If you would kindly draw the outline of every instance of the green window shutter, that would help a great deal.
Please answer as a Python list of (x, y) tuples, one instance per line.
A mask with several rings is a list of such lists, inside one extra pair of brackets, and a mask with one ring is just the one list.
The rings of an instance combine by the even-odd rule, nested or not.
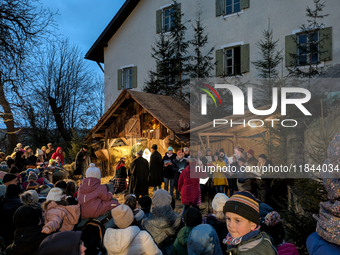
[(241, 50), (240, 48), (241, 54), (241, 73), (245, 73), (250, 71), (250, 57), (249, 44), (244, 44), (246, 45), (241, 45)]
[(216, 50), (215, 54), (216, 68), (216, 77), (219, 77), (224, 75), (224, 71), (223, 64), (224, 56), (223, 49), (218, 49), (220, 50)]
[(225, 11), (224, 12), (225, 6), (225, 1), (227, 0), (215, 0), (216, 2), (216, 17), (219, 16), (224, 15)]
[(295, 58), (290, 54), (295, 54), (296, 56), (297, 44), (297, 36), (295, 35), (289, 35), (285, 37), (285, 66), (287, 67), (294, 66), (296, 61)]
[(241, 9), (244, 9), (249, 8), (250, 4), (250, 2), (249, 4), (250, 0), (241, 0), (240, 5)]
[(163, 15), (162, 10), (157, 10), (156, 13), (156, 33), (161, 33), (162, 31), (162, 17)]
[(137, 66), (133, 66), (135, 67), (132, 67), (132, 88), (137, 88)]
[(117, 78), (118, 90), (121, 90), (122, 88), (122, 69), (119, 69), (117, 73)]
[(181, 10), (181, 3), (178, 3), (177, 7), (179, 10), (180, 12)]
[(320, 54), (320, 61), (327, 61), (332, 60), (332, 27), (326, 27), (328, 28), (321, 29), (319, 32), (319, 36), (320, 44), (319, 48)]

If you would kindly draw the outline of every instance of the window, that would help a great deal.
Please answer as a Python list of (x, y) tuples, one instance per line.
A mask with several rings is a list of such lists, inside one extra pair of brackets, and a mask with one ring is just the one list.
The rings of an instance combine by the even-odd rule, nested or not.
[(216, 77), (236, 75), (241, 75), (250, 71), (249, 47), (249, 44), (245, 44), (242, 40), (242, 42), (231, 43), (231, 44), (221, 46), (222, 49), (216, 50), (215, 54), (216, 68)]
[(126, 89), (131, 89), (132, 87), (132, 68), (125, 68), (127, 69), (123, 69), (123, 88)]
[(160, 9), (156, 11), (156, 33), (169, 32), (170, 30), (174, 25), (174, 20), (175, 8), (181, 9), (181, 5), (182, 4), (178, 3), (177, 7), (171, 4), (161, 7)]
[(125, 89), (130, 89), (137, 88), (137, 66), (131, 65), (127, 65), (129, 66), (124, 66), (117, 70), (117, 86), (118, 90)]
[(240, 47), (233, 47), (235, 48), (231, 48), (225, 49), (225, 74), (228, 75), (234, 75), (241, 74), (240, 65)]
[(327, 27), (321, 29), (315, 33), (302, 33), (301, 30), (293, 30), (291, 35), (285, 36), (285, 66), (288, 67), (308, 65), (311, 63), (316, 65), (324, 61), (328, 61), (332, 60), (332, 27)]
[(240, 5), (240, 0), (226, 0), (226, 8), (225, 6), (226, 10), (225, 13), (226, 15), (238, 12), (241, 10)]
[(171, 27), (175, 26), (174, 25), (174, 15), (173, 17), (174, 12), (174, 8), (172, 7), (163, 10), (163, 15), (164, 19), (163, 20), (164, 28), (164, 32), (166, 32), (170, 31)]
[(319, 32), (315, 32), (315, 33), (302, 34), (298, 35), (298, 65), (307, 65), (311, 63), (313, 64), (318, 63), (319, 59), (318, 53), (319, 49)]
[(214, 0), (216, 1), (215, 6), (216, 4), (216, 17), (219, 16), (229, 15), (231, 14), (242, 13), (242, 10), (249, 8), (250, 8), (250, 0)]

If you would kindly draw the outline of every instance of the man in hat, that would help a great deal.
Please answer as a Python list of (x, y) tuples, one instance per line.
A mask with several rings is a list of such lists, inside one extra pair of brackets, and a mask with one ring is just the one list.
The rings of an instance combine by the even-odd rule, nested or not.
[(157, 151), (158, 148), (156, 144), (153, 144), (151, 148), (150, 166), (149, 181), (149, 186), (153, 187), (154, 193), (157, 189), (161, 189), (161, 185), (163, 181), (163, 171), (162, 158), (161, 154)]
[(137, 139), (136, 143), (132, 146), (131, 151), (131, 156), (134, 158), (137, 152), (138, 153), (141, 149), (143, 152), (145, 148), (144, 147), (141, 143), (142, 141), (142, 139)]
[(149, 185), (148, 184), (149, 168), (148, 161), (142, 157), (144, 151), (140, 150), (137, 154), (136, 152), (136, 157), (130, 165), (129, 180), (129, 193), (131, 194), (135, 194), (137, 201), (139, 197), (140, 196), (148, 195), (148, 189)]
[(5, 186), (7, 187), (12, 184), (17, 185), (18, 183), (18, 179), (16, 175), (14, 174), (8, 173), (6, 174), (5, 174), (2, 181)]
[(91, 163), (90, 157), (87, 153), (88, 148), (87, 145), (84, 144), (81, 149), (76, 156), (76, 160), (75, 158), (76, 164), (76, 168), (74, 173), (75, 175), (80, 174), (83, 176), (85, 175), (85, 171), (89, 168), (89, 164)]
[(47, 145), (48, 149), (46, 151), (47, 156), (47, 160), (50, 160), (52, 156), (55, 151), (55, 150), (52, 145), (52, 143), (48, 143)]

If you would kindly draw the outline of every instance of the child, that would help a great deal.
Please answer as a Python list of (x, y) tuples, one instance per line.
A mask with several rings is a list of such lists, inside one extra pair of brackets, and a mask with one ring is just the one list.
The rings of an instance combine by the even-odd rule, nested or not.
[[(216, 153), (215, 152), (214, 159), (213, 164), (214, 164), (216, 168), (214, 173), (213, 174), (213, 185), (215, 188), (216, 193), (224, 193), (224, 186), (228, 186), (228, 182), (223, 170), (223, 168), (226, 168), (226, 164), (223, 160), (223, 157), (220, 155)], [(226, 189), (226, 194), (227, 192), (227, 187)]]
[(148, 196), (144, 196), (139, 198), (138, 202), (146, 217), (148, 217), (150, 213), (152, 201), (150, 197)]
[(100, 170), (96, 166), (92, 162), (86, 172), (86, 178), (82, 180), (78, 192), (78, 201), (81, 206), (81, 218), (96, 218), (119, 205), (118, 201), (113, 200), (112, 193), (108, 192), (106, 186), (101, 184), (101, 174)]
[(266, 215), (264, 223), (261, 227), (262, 230), (270, 235), (273, 239), (279, 255), (299, 255), (298, 251), (294, 244), (284, 242), (285, 232), (280, 216), (276, 211), (272, 211)]
[(59, 188), (52, 188), (48, 194), (46, 198), (46, 202), (42, 203), (42, 207), (45, 212), (45, 224), (42, 230), (42, 233), (49, 234), (53, 232), (60, 231), (69, 231), (73, 230), (75, 224), (77, 224), (79, 219), (80, 213), (80, 205), (68, 205), (66, 201), (63, 196), (63, 191)]
[(62, 161), (60, 157), (56, 157), (56, 166), (58, 167), (62, 167)]
[(172, 255), (181, 254), (188, 254), (187, 249), (187, 240), (190, 233), (193, 228), (202, 223), (202, 216), (199, 210), (195, 209), (197, 208), (190, 207), (186, 212), (184, 216), (185, 227), (184, 227), (178, 232), (177, 237), (173, 245), (171, 253)]
[(265, 233), (260, 231), (260, 226), (259, 205), (255, 198), (248, 192), (244, 191), (242, 192), (236, 192), (233, 196), (228, 199), (223, 208), (223, 211), (226, 216), (226, 222), (229, 233), (223, 241), (223, 243), (227, 245), (227, 254), (253, 254), (272, 255), (276, 255), (277, 252), (270, 240), (270, 237)]
[(133, 212), (135, 220), (138, 222), (139, 226), (140, 226), (142, 219), (146, 217), (145, 216), (144, 211), (137, 207), (137, 202), (135, 197), (134, 194), (130, 194), (132, 195), (127, 195), (125, 196), (125, 200), (124, 204), (129, 206)]

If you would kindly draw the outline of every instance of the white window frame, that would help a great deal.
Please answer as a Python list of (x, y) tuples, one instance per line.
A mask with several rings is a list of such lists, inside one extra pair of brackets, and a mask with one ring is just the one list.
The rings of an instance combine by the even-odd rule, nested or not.
[[(132, 66), (128, 66), (124, 68), (122, 68), (122, 82), (123, 80), (122, 84), (123, 82), (122, 87), (124, 89), (132, 89), (132, 79), (133, 79), (132, 75), (133, 75), (132, 73), (133, 69), (132, 71)], [(132, 72), (127, 76), (130, 77), (131, 77), (131, 82), (129, 82), (130, 87), (129, 85), (129, 87), (125, 86), (127, 85), (126, 81), (126, 77), (127, 77), (125, 74), (125, 73), (128, 69), (129, 70)]]
[[(238, 74), (235, 73), (235, 54), (234, 49), (238, 47), (240, 48), (241, 46), (241, 44), (229, 44), (229, 46), (227, 47), (222, 48), (224, 56), (223, 63), (224, 72), (226, 76), (244, 76), (241, 73), (241, 66), (240, 69), (240, 73)], [(232, 72), (231, 74), (227, 74), (227, 68), (231, 66), (229, 66), (227, 64), (227, 60), (231, 58), (227, 58), (226, 50), (232, 50), (232, 58), (231, 56), (232, 62)], [(241, 58), (241, 56), (239, 57)], [(239, 60), (241, 61), (241, 59)], [(241, 55), (241, 52), (240, 53)]]
[[(309, 66), (310, 58), (310, 54), (304, 54), (302, 55), (306, 55), (306, 63), (300, 64), (300, 52), (299, 52), (301, 49), (299, 47), (304, 44), (301, 44), (299, 40), (300, 40), (300, 36), (306, 35), (306, 43), (303, 43), (308, 45), (309, 42), (308, 41), (310, 37), (308, 35), (312, 33), (305, 32), (307, 33), (303, 33), (297, 34), (297, 39), (299, 46), (297, 49), (298, 57), (298, 65), (301, 66)], [(320, 56), (318, 54), (316, 63), (311, 63), (315, 65), (319, 62), (319, 60)], [(317, 31), (317, 36), (319, 42), (319, 31)], [(317, 47), (319, 50), (319, 43), (317, 43)]]
[[(173, 4), (167, 4), (162, 6), (161, 5), (160, 10), (162, 10), (162, 29), (165, 29), (165, 10), (169, 9), (170, 14), (171, 13), (171, 9), (174, 8)], [(169, 30), (167, 31), (162, 32), (165, 34), (169, 34), (170, 33), (171, 25), (171, 14), (169, 17)]]

